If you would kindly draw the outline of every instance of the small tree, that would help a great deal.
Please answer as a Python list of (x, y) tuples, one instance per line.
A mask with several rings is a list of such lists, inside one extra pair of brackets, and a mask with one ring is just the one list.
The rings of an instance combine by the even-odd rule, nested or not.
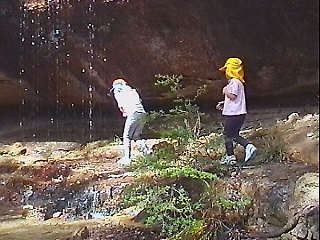
[(168, 94), (171, 95), (174, 99), (173, 101), (175, 105), (174, 108), (170, 109), (168, 114), (163, 112), (161, 113), (167, 117), (179, 117), (184, 119), (183, 123), (184, 123), (183, 129), (186, 130), (185, 136), (189, 138), (195, 139), (199, 137), (200, 133), (201, 125), (201, 116), (203, 114), (199, 111), (199, 107), (195, 103), (199, 96), (200, 96), (206, 92), (206, 84), (197, 89), (195, 96), (191, 99), (179, 94), (182, 89), (182, 85), (183, 75), (164, 75), (158, 74), (154, 76), (156, 80), (155, 85), (156, 87), (163, 88), (168, 90)]

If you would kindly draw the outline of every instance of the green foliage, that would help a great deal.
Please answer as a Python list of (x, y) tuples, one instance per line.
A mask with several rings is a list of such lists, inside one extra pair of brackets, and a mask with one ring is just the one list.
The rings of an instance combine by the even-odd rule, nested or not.
[(148, 122), (152, 122), (156, 120), (157, 120), (165, 115), (164, 111), (160, 110), (161, 111), (156, 112), (158, 111), (151, 111), (147, 114), (146, 119), (147, 124)]
[(169, 113), (165, 114), (161, 113), (168, 118), (172, 117), (177, 118), (182, 118), (184, 119), (182, 128), (186, 129), (190, 133), (186, 136), (190, 137), (195, 138), (199, 136), (201, 127), (200, 120), (202, 113), (199, 112), (199, 107), (194, 103), (197, 98), (203, 94), (206, 90), (206, 86), (200, 87), (197, 91), (195, 97), (191, 99), (179, 95), (179, 90), (180, 92), (182, 88), (182, 84), (183, 76), (181, 75), (164, 75), (159, 74), (155, 75), (156, 80), (155, 85), (156, 87), (168, 89), (170, 95), (174, 97), (174, 101), (175, 107), (169, 110)]
[(178, 166), (177, 161), (178, 157), (174, 148), (167, 147), (157, 150), (152, 154), (142, 157), (138, 158), (132, 165), (132, 169), (137, 171), (144, 172), (153, 171), (163, 178), (177, 179), (182, 177), (187, 178), (199, 180), (213, 181), (219, 179), (216, 175), (211, 173), (200, 171), (189, 166)]
[(245, 208), (251, 204), (251, 200), (250, 199), (246, 199), (234, 201), (222, 198), (219, 198), (217, 202), (224, 210), (240, 210)]
[(171, 167), (164, 169), (161, 171), (161, 175), (168, 178), (178, 178), (182, 177), (194, 179), (198, 179), (212, 181), (216, 180), (219, 178), (214, 174), (200, 171), (195, 169), (188, 166), (183, 166), (185, 167)]
[(169, 186), (155, 186), (151, 187), (145, 186), (140, 186), (131, 189), (125, 193), (123, 202), (126, 207), (137, 206), (144, 209), (144, 222), (147, 226), (160, 227), (161, 229), (161, 235), (165, 237), (171, 237), (188, 228), (195, 225), (197, 221), (194, 217), (194, 213), (202, 207), (202, 205), (198, 203), (194, 203), (183, 188), (175, 185)]
[[(142, 173), (140, 180), (145, 181), (138, 186), (129, 188), (123, 192), (123, 207), (129, 207), (134, 206), (144, 209), (140, 217), (147, 226), (152, 226), (161, 230), (161, 235), (172, 240), (192, 240), (199, 239), (203, 240), (216, 239), (218, 231), (223, 231), (224, 222), (221, 213), (234, 212), (245, 209), (250, 204), (249, 200), (244, 200), (240, 197), (227, 199), (228, 194), (224, 194), (224, 186), (219, 189), (215, 189), (215, 183), (219, 182), (218, 176), (224, 176), (226, 169), (212, 163), (217, 163), (224, 153), (224, 140), (222, 135), (211, 135), (210, 139), (206, 138), (199, 139), (201, 132), (201, 114), (195, 100), (206, 91), (206, 87), (199, 88), (192, 100), (179, 95), (182, 88), (183, 77), (179, 75), (163, 75), (157, 74), (155, 85), (160, 88), (165, 88), (174, 99), (175, 107), (166, 112), (162, 111), (150, 113), (147, 118), (148, 126), (155, 122), (159, 124), (157, 135), (167, 140), (156, 145), (154, 151), (150, 154), (136, 159), (130, 167), (134, 170)], [(212, 165), (210, 171), (204, 171), (209, 163)], [(164, 122), (170, 122), (171, 128), (164, 125), (160, 125)]]
[(143, 172), (151, 170), (157, 171), (158, 170), (164, 169), (173, 165), (176, 161), (177, 157), (174, 148), (166, 147), (156, 151), (151, 154), (144, 156), (138, 158), (132, 163), (131, 168), (137, 171)]
[(162, 139), (163, 138), (168, 138), (173, 140), (177, 140), (179, 144), (183, 144), (188, 142), (190, 138), (191, 139), (194, 139), (194, 136), (191, 131), (185, 128), (177, 127), (179, 128), (173, 129), (160, 131), (159, 133)]
[(157, 79), (155, 83), (155, 86), (159, 87), (163, 87), (168, 89), (169, 90), (171, 94), (176, 94), (181, 88), (182, 87), (181, 82), (183, 78), (183, 76), (181, 75), (164, 75), (158, 74), (154, 76)]
[(169, 239), (172, 240), (191, 240), (198, 239), (203, 233), (204, 232), (207, 225), (204, 220), (197, 220), (193, 222), (189, 225), (190, 226), (185, 227), (185, 229), (175, 236)]
[[(125, 207), (136, 206), (144, 209), (143, 213), (144, 217), (144, 223), (148, 226), (158, 227), (161, 231), (162, 237), (174, 237), (171, 239), (180, 239), (184, 238), (193, 239), (201, 235), (205, 227), (205, 221), (195, 217), (197, 212), (203, 211), (202, 206), (198, 200), (192, 200), (187, 191), (179, 185), (179, 187), (175, 184), (162, 186), (158, 185), (154, 186), (148, 186), (142, 184), (138, 186), (127, 190), (123, 197), (123, 202)], [(178, 183), (181, 179), (189, 179), (195, 181), (192, 186), (198, 182), (205, 186), (210, 186), (209, 182), (214, 181), (218, 179), (215, 174), (200, 171), (189, 166), (178, 166), (177, 161), (178, 157), (174, 148), (170, 145), (154, 152), (153, 154), (137, 159), (134, 164), (133, 168), (138, 171), (153, 171), (163, 183), (167, 179)]]

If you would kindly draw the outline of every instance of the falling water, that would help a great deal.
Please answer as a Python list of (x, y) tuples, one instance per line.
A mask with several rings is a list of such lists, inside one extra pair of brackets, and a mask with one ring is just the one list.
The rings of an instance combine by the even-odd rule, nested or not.
[(35, 139), (39, 133), (39, 121), (38, 119), (40, 111), (39, 92), (40, 94), (39, 87), (39, 80), (38, 73), (39, 63), (39, 59), (37, 56), (37, 49), (39, 48), (40, 44), (39, 38), (40, 32), (40, 28), (41, 26), (39, 13), (35, 13), (37, 14), (31, 14), (31, 18), (29, 21), (30, 30), (31, 42), (31, 57), (32, 61), (31, 70), (33, 74), (34, 80), (34, 100), (30, 102), (32, 103), (31, 107), (32, 115), (32, 129), (34, 129), (32, 135)]
[[(38, 2), (25, 3), (25, 1), (21, 0), (20, 5), (19, 29), (20, 49), (18, 80), (19, 84), (23, 90), (19, 112), (19, 127), (25, 131), (27, 123), (33, 129), (32, 136), (35, 137), (39, 136), (40, 118), (42, 117), (41, 100), (47, 101), (48, 95), (55, 91), (55, 112), (49, 109), (48, 113), (49, 119), (49, 125), (53, 126), (55, 123), (55, 131), (58, 132), (60, 127), (57, 117), (61, 112), (62, 107), (61, 94), (61, 85), (59, 80), (60, 70), (63, 60), (60, 53), (60, 48), (65, 46), (63, 27), (62, 21), (59, 21), (59, 17), (60, 11), (66, 3), (69, 7), (69, 0), (46, 1), (45, 4), (41, 2), (37, 5)], [(41, 61), (44, 52), (48, 60), (52, 65), (47, 76), (43, 74), (39, 68), (44, 65)], [(45, 77), (49, 78), (49, 83), (46, 90), (43, 82)], [(47, 132), (47, 138), (50, 138), (50, 126)], [(30, 82), (25, 81), (27, 76)], [(66, 58), (70, 57), (67, 54)], [(39, 73), (42, 73), (41, 77)]]
[(24, 191), (22, 200), (24, 205), (31, 205), (35, 207), (33, 212), (41, 213), (40, 219), (42, 218), (46, 219), (45, 215), (52, 218), (52, 214), (56, 212), (62, 212), (67, 219), (81, 219), (84, 217), (97, 219), (112, 215), (117, 211), (116, 206), (112, 205), (112, 199), (110, 194), (110, 190), (101, 189), (94, 185), (81, 190), (69, 190), (61, 188), (56, 185), (49, 185), (47, 188), (40, 192), (34, 191), (32, 187)]
[[(55, 75), (54, 73), (55, 79), (54, 79), (56, 90), (56, 115), (55, 113), (56, 121), (56, 131), (58, 134), (59, 139), (60, 137), (60, 133), (59, 128), (60, 130), (60, 124), (58, 116), (60, 115), (61, 111), (61, 102), (60, 95), (61, 97), (60, 90), (61, 89), (60, 82), (60, 77), (59, 75), (60, 71), (61, 59), (59, 54), (55, 54)], [(52, 27), (51, 33), (53, 37), (52, 39), (54, 47), (54, 49), (59, 50), (61, 43), (62, 39), (61, 38), (61, 32), (60, 27), (57, 21), (59, 12), (59, 6), (58, 4), (53, 6), (52, 12), (53, 24), (52, 23), (53, 29)]]
[[(40, 88), (39, 77), (37, 76), (39, 64), (39, 60), (37, 57), (37, 50), (42, 43), (40, 40), (41, 35), (43, 34), (40, 19), (40, 13), (29, 12), (28, 6), (22, 1), (20, 1), (20, 21), (19, 28), (20, 46), (19, 69), (19, 79), (18, 81), (20, 86), (23, 90), (20, 108), (19, 109), (20, 118), (19, 125), (24, 132), (27, 125), (33, 129), (32, 136), (36, 138), (39, 127), (37, 119), (40, 112)], [(30, 84), (25, 79), (26, 76), (32, 76), (33, 88), (30, 88)], [(31, 118), (30, 122), (27, 121)], [(28, 101), (32, 98), (32, 101)]]
[[(71, 55), (68, 44), (66, 47), (65, 59), (65, 64), (67, 69), (70, 67)], [(69, 21), (69, 18), (67, 18), (65, 24), (65, 30), (67, 33), (71, 33), (73, 32), (71, 24)], [(75, 105), (72, 101), (68, 107), (70, 107), (71, 111), (70, 111), (72, 119), (74, 117), (75, 117), (77, 113), (76, 112)], [(64, 7), (67, 8), (73, 7), (72, 6), (69, 0), (66, 0), (64, 3)], [(71, 87), (71, 84), (68, 79), (65, 83), (64, 87), (69, 88)], [(65, 41), (65, 44), (67, 44), (67, 41)], [(76, 114), (71, 114), (74, 113)]]
[[(40, 92), (40, 86), (41, 82), (39, 82), (40, 79), (38, 74), (39, 72), (39, 58), (36, 58), (35, 63), (35, 70), (34, 70), (36, 74), (35, 77), (36, 77), (35, 82), (36, 80), (35, 86), (35, 90), (36, 104), (35, 108), (36, 114), (35, 112), (35, 117), (39, 116), (40, 112), (40, 94), (42, 94), (42, 92)], [(35, 38), (40, 40), (41, 38), (42, 30), (40, 18), (40, 13), (38, 12), (35, 17), (35, 31), (34, 36)], [(36, 129), (38, 133), (39, 131), (39, 126), (40, 122), (38, 121), (36, 121)], [(36, 47), (41, 47), (41, 41), (36, 41)], [(36, 137), (36, 134), (34, 134), (34, 137)]]
[(92, 79), (94, 70), (93, 68), (94, 52), (93, 44), (94, 44), (95, 31), (95, 27), (93, 21), (93, 20), (95, 16), (94, 8), (95, 0), (93, 0), (89, 3), (88, 12), (88, 16), (89, 22), (87, 28), (88, 26), (89, 40), (89, 48), (88, 52), (89, 62), (89, 85), (88, 89), (89, 95), (89, 110), (88, 114), (89, 120), (89, 139), (91, 142), (92, 138), (93, 120), (93, 94), (94, 90), (93, 83)]
[[(95, 0), (88, 0), (84, 3), (86, 7), (82, 9), (83, 2), (79, 0), (75, 1), (65, 0), (47, 0), (40, 2), (41, 6), (30, 5), (26, 4), (24, 0), (21, 0), (20, 15), (20, 47), (21, 51), (19, 65), (19, 83), (24, 90), (19, 110), (20, 116), (19, 125), (21, 129), (27, 129), (26, 124), (28, 122), (28, 129), (33, 126), (34, 130), (31, 134), (35, 137), (40, 137), (41, 127), (40, 123), (44, 116), (49, 127), (42, 133), (47, 140), (51, 140), (55, 136), (59, 139), (66, 137), (66, 132), (61, 130), (65, 127), (66, 117), (77, 117), (78, 111), (80, 109), (81, 118), (78, 124), (86, 124), (87, 127), (77, 129), (79, 135), (92, 141), (94, 137), (94, 132), (97, 123), (96, 118), (100, 116), (100, 108), (97, 108), (95, 103), (96, 87), (95, 80), (97, 77), (96, 60), (100, 59), (105, 62), (107, 61), (106, 54), (107, 48), (103, 49), (104, 53), (102, 57), (96, 50), (96, 40), (98, 21), (96, 18), (96, 8), (99, 3)], [(72, 89), (74, 82), (63, 74), (74, 66), (80, 66), (75, 63), (71, 62), (78, 57), (81, 58), (82, 65), (78, 69), (80, 86), (78, 85), (81, 90), (80, 102), (73, 102), (72, 98), (64, 98)], [(81, 52), (73, 52), (74, 43), (72, 39), (74, 31), (83, 31), (83, 36), (86, 40), (82, 42), (82, 48), (87, 50), (84, 56)], [(83, 11), (84, 18), (82, 19), (85, 29), (77, 25), (73, 25), (72, 18), (68, 15), (71, 8), (81, 6), (76, 10)], [(53, 103), (50, 107), (44, 108), (49, 100)]]
[[(20, 3), (20, 14), (19, 21), (20, 19), (19, 28), (20, 48), (21, 53), (19, 57), (19, 67), (18, 80), (20, 87), (20, 89), (24, 89), (24, 78), (25, 72), (24, 57), (22, 53), (24, 52), (26, 36), (25, 37), (26, 21), (26, 13), (27, 11), (24, 6), (22, 0)], [(21, 103), (19, 109), (20, 118), (19, 123), (20, 128), (23, 128), (25, 121), (24, 111), (25, 103), (24, 91), (22, 91), (22, 96)]]

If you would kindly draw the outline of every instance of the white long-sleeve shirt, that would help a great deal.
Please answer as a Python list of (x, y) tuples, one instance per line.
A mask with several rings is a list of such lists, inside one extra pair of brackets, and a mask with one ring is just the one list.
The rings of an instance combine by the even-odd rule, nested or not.
[(124, 116), (128, 116), (134, 114), (132, 113), (138, 112), (145, 113), (145, 110), (143, 106), (139, 95), (136, 90), (127, 85), (122, 89), (115, 89), (114, 92), (114, 96), (117, 102), (119, 108), (122, 109), (123, 113)]

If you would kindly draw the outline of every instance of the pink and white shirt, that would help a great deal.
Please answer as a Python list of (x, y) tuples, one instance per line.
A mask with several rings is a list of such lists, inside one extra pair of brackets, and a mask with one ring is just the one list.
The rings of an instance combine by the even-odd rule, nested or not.
[(246, 114), (247, 114), (246, 103), (244, 88), (244, 87), (243, 83), (239, 80), (235, 78), (231, 79), (226, 87), (226, 90), (237, 97), (233, 100), (232, 100), (225, 95), (224, 107), (221, 115), (230, 116)]

